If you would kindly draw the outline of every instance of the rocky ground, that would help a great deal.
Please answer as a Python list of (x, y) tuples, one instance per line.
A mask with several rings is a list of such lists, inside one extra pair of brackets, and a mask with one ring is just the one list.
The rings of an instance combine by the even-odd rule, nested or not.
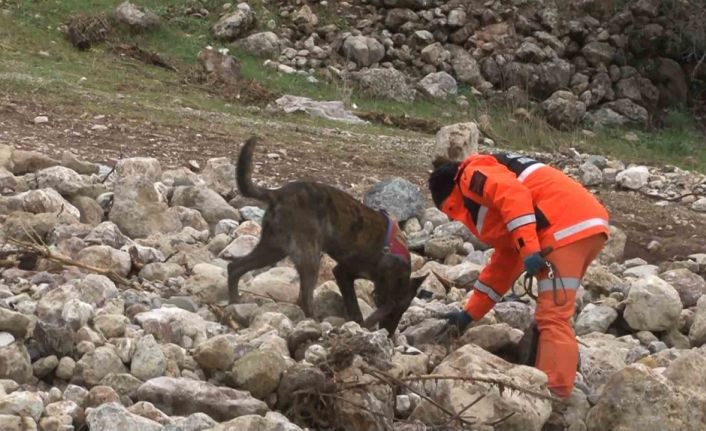
[[(580, 381), (568, 405), (550, 401), (544, 373), (513, 363), (517, 344), (531, 321), (533, 302), (505, 301), (456, 340), (438, 340), (439, 314), (462, 305), (470, 286), (492, 252), (474, 239), (464, 227), (428, 206), (418, 187), (398, 177), (361, 192), (367, 202), (379, 202), (376, 192), (386, 195), (386, 208), (400, 217), (414, 252), (413, 263), (416, 274), (431, 273), (423, 286), (433, 294), (429, 300), (415, 299), (391, 340), (384, 331), (371, 332), (343, 319), (342, 299), (331, 273), (333, 262), (325, 257), (315, 296), (315, 319), (306, 319), (297, 305), (298, 276), (288, 261), (252, 273), (242, 280), (243, 304), (226, 306), (226, 259), (249, 252), (258, 241), (263, 210), (237, 197), (232, 160), (223, 157), (207, 159), (201, 168), (173, 167), (149, 157), (122, 157), (114, 167), (55, 152), (48, 154), (3, 145), (0, 149), (2, 235), (0, 287), (0, 428), (10, 430), (193, 430), (351, 429), (368, 430), (483, 429), (521, 430), (590, 429), (699, 429), (706, 426), (702, 365), (706, 365), (706, 247), (682, 238), (699, 251), (677, 253), (652, 264), (638, 258), (624, 259), (629, 236), (614, 226), (612, 239), (588, 273), (579, 296), (575, 326), (581, 349)], [(623, 189), (633, 190), (631, 200), (672, 214), (672, 231), (703, 218), (704, 176), (673, 168), (626, 167), (618, 161), (575, 153), (564, 155), (534, 155), (559, 166), (606, 197)], [(478, 145), (473, 123), (443, 129), (427, 151), (467, 150)], [(374, 309), (370, 283), (359, 281), (356, 286), (364, 316)], [(264, 147), (258, 160), (269, 160)], [(650, 244), (656, 254), (662, 244)]]

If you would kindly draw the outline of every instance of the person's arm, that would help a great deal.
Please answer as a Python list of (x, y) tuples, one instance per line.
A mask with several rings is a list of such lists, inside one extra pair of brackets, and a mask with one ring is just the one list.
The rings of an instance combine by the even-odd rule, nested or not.
[(511, 287), (522, 268), (522, 264), (519, 256), (515, 250), (506, 248), (496, 249), (491, 256), (489, 263), (484, 267), (475, 284), (472, 293), (465, 305), (464, 309), (471, 317), (475, 321), (480, 319), (499, 302)]
[(505, 170), (492, 167), (482, 167), (478, 168), (467, 168), (463, 175), (463, 186), (461, 191), (464, 195), (482, 203), (486, 207), (495, 208), (500, 214), (517, 250), (523, 258), (540, 251), (540, 244), (536, 232), (536, 220), (534, 206), (530, 190), (517, 180), (513, 174)]

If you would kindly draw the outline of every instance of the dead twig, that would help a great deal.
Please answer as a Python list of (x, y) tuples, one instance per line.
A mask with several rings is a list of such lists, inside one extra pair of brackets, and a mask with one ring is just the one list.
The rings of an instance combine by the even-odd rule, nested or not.
[(105, 183), (110, 176), (116, 169), (119, 162), (123, 157), (122, 150), (119, 154), (118, 159), (111, 169), (100, 181), (101, 184)]
[[(398, 379), (384, 372), (372, 368), (366, 367), (366, 371), (374, 377), (384, 381), (387, 383), (392, 382), (398, 386), (402, 386), (409, 391), (419, 396), (429, 402), (443, 412), (451, 417), (457, 415), (452, 411), (448, 409), (432, 398), (422, 393), (409, 385), (402, 379)], [(461, 423), (468, 425), (473, 425), (473, 423), (459, 416), (458, 419)]]
[(638, 190), (638, 192), (645, 196), (650, 198), (662, 200), (670, 202), (678, 202), (687, 197), (692, 196), (697, 196), (697, 194), (695, 193), (687, 193), (676, 197), (670, 198), (663, 196), (655, 194), (652, 194), (642, 190)]
[(140, 289), (136, 285), (115, 272), (114, 271), (89, 265), (72, 259), (71, 258), (51, 250), (38, 235), (34, 231), (34, 235), (25, 229), (25, 231), (32, 242), (28, 242), (9, 237), (8, 242), (20, 248), (29, 253), (32, 253), (51, 261), (64, 265), (77, 267), (98, 274), (106, 276), (116, 283), (122, 285)]
[(239, 289), (239, 292), (246, 293), (254, 296), (272, 300), (272, 301), (277, 302), (281, 302), (293, 304), (297, 304), (296, 303), (292, 301), (280, 300), (276, 299), (273, 295), (268, 292), (266, 294), (262, 294), (244, 289)]

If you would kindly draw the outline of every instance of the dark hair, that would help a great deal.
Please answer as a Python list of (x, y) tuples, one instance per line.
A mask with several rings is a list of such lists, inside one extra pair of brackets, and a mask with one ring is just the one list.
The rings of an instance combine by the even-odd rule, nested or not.
[(435, 169), (431, 174), (428, 180), (428, 186), (432, 196), (435, 206), (439, 208), (451, 193), (455, 185), (455, 178), (461, 162), (450, 162), (442, 165)]

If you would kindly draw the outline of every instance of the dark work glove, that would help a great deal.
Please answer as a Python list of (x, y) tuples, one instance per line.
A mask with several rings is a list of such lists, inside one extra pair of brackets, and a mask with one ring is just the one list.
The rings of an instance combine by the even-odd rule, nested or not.
[(524, 268), (526, 273), (530, 276), (534, 276), (538, 274), (546, 265), (546, 261), (539, 252), (528, 255), (524, 260)]
[(459, 330), (459, 332), (463, 332), (468, 325), (473, 321), (472, 317), (466, 312), (462, 310), (457, 311), (453, 311), (445, 314), (441, 317), (447, 320), (447, 326), (456, 326)]

